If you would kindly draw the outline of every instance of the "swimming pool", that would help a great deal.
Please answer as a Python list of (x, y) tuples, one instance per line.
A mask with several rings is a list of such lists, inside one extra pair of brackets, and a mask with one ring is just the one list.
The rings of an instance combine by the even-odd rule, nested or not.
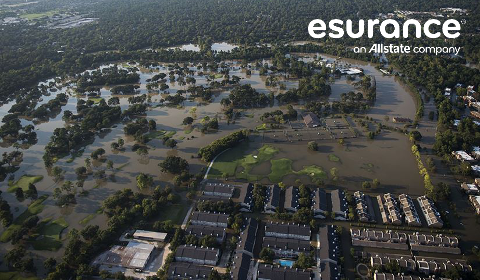
[(280, 265), (280, 266), (287, 267), (292, 267), (294, 263), (294, 261), (290, 260), (280, 260), (278, 261)]

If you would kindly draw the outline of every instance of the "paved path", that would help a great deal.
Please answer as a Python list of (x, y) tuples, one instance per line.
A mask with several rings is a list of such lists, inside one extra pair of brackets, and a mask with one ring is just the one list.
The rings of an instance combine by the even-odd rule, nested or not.
[(220, 155), (229, 150), (231, 150), (229, 149), (231, 148), (227, 149), (223, 151), (216, 156), (215, 157), (211, 162), (209, 165), (204, 177), (204, 180), (206, 180), (211, 169), (215, 161)]
[(195, 204), (194, 202), (188, 211), (181, 226), (182, 229), (185, 229), (189, 218), (191, 214), (191, 213), (195, 208)]

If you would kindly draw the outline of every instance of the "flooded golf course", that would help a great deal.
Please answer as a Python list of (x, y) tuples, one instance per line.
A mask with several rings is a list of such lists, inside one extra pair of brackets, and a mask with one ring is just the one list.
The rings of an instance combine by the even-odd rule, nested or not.
[[(272, 182), (270, 174), (275, 173), (275, 180), (280, 180), (287, 184), (316, 184), (326, 188), (342, 188), (350, 190), (361, 190), (363, 181), (380, 180), (381, 186), (373, 192), (407, 193), (414, 196), (424, 194), (423, 183), (407, 136), (398, 132), (384, 130), (371, 141), (366, 136), (366, 131), (350, 116), (345, 117), (351, 129), (358, 132), (357, 138), (345, 139), (342, 144), (336, 139), (318, 140), (319, 150), (314, 152), (307, 149), (307, 141), (265, 143), (262, 132), (255, 129), (262, 124), (260, 117), (263, 113), (285, 108), (276, 102), (264, 108), (242, 110), (240, 117), (228, 123), (219, 102), (230, 94), (230, 89), (216, 90), (210, 104), (187, 96), (182, 106), (172, 107), (161, 105), (161, 101), (169, 94), (147, 90), (147, 83), (155, 74), (164, 73), (168, 76), (173, 64), (159, 63), (160, 66), (143, 67), (138, 64), (117, 63), (119, 67), (138, 67), (140, 76), (138, 94), (147, 94), (152, 100), (144, 118), (156, 120), (158, 135), (146, 144), (148, 148), (148, 155), (140, 155), (131, 148), (136, 142), (132, 136), (126, 136), (124, 132), (125, 123), (119, 123), (98, 133), (92, 143), (86, 143), (81, 152), (58, 159), (54, 165), (63, 168), (64, 179), (56, 182), (51, 170), (46, 168), (42, 156), (54, 130), (68, 125), (62, 118), (66, 109), (76, 114), (77, 99), (89, 99), (74, 92), (76, 84), (65, 81), (56, 84), (54, 79), (45, 82), (54, 82), (55, 86), (48, 89), (49, 96), (43, 96), (36, 106), (46, 103), (60, 93), (66, 93), (69, 97), (67, 104), (62, 107), (60, 112), (47, 121), (37, 123), (21, 118), (22, 125), (34, 124), (38, 142), (27, 149), (20, 149), (23, 153), (23, 161), (14, 175), (16, 181), (23, 175), (44, 176), (35, 184), (39, 195), (50, 195), (43, 203), (44, 208), (38, 215), (41, 220), (49, 218), (53, 220), (63, 217), (68, 227), (61, 233), (60, 240), (65, 238), (65, 233), (72, 228), (81, 229), (88, 224), (106, 226), (106, 216), (99, 211), (103, 201), (117, 191), (126, 188), (138, 191), (135, 177), (140, 173), (146, 173), (154, 177), (154, 186), (172, 186), (172, 175), (161, 172), (158, 164), (169, 155), (179, 156), (187, 160), (192, 174), (198, 173), (209, 164), (196, 157), (199, 149), (224, 136), (241, 129), (249, 129), (253, 131), (248, 142), (226, 152), (218, 158), (216, 164), (239, 162), (227, 176), (229, 180), (242, 180), (241, 159), (249, 155), (256, 156), (259, 150), (266, 145), (273, 147), (275, 151), (269, 159), (250, 166), (249, 174), (254, 175), (255, 181), (267, 184)], [(416, 109), (411, 93), (393, 76), (385, 76), (371, 64), (355, 60), (341, 59), (339, 63), (362, 68), (365, 74), (374, 76), (376, 80), (376, 101), (367, 114), (375, 122), (396, 126), (392, 121), (393, 116), (414, 119)], [(106, 152), (102, 160), (92, 160), (92, 171), (103, 169), (106, 174), (106, 179), (97, 179), (90, 175), (86, 178), (82, 195), (76, 194), (76, 204), (63, 207), (56, 206), (52, 195), (54, 188), (60, 186), (64, 180), (77, 181), (75, 169), (85, 165), (85, 159), (98, 148), (103, 148)], [(285, 84), (285, 88), (264, 86), (267, 76), (261, 76), (254, 62), (243, 68), (240, 61), (225, 61), (231, 75), (241, 77), (240, 84), (249, 84), (259, 92), (268, 94), (272, 92), (279, 93), (298, 86), (298, 80), (279, 76), (279, 81)], [(31, 200), (18, 201), (13, 192), (7, 192), (8, 178), (2, 184), (2, 196), (10, 205), (15, 218), (25, 211)], [(340, 100), (340, 94), (358, 90), (343, 76), (330, 83), (332, 90), (329, 100)], [(217, 132), (201, 133), (201, 120), (206, 116), (219, 118), (219, 128)], [(209, 84), (208, 75), (197, 69), (197, 65), (190, 63), (188, 67), (196, 81), (196, 86)], [(171, 218), (177, 223), (182, 222), (189, 203), (182, 193), (183, 201)], [(63, 247), (56, 251), (32, 250), (40, 262), (51, 256), (60, 257), (63, 253)], [(172, 95), (188, 87), (177, 82), (167, 82), (169, 88), (165, 91)], [(179, 143), (175, 148), (166, 147), (162, 142), (161, 135), (169, 135)], [(272, 171), (272, 165), (282, 161), (288, 161), (287, 173), (281, 174), (283, 169)], [(120, 138), (125, 139), (125, 149), (112, 151), (111, 144)], [(0, 118), (4, 117), (16, 101), (0, 106)], [(122, 110), (129, 108), (128, 95), (118, 95)], [(102, 87), (100, 97), (107, 100), (112, 96), (109, 87)], [(321, 57), (333, 63), (335, 58), (321, 54), (312, 55), (295, 54), (299, 56)], [(189, 115), (194, 119), (193, 125), (182, 125), (182, 120)], [(3, 145), (0, 149), (2, 153), (16, 150), (13, 146)], [(213, 166), (212, 176), (220, 178), (224, 175)], [(2, 254), (12, 246), (8, 242), (1, 245)], [(293, 105), (300, 113), (304, 112), (303, 103)], [(231, 46), (219, 44), (218, 50), (228, 51)], [(106, 168), (106, 160), (113, 161), (113, 168)], [(195, 51), (193, 44), (188, 47)], [(265, 59), (262, 64), (270, 62)]]

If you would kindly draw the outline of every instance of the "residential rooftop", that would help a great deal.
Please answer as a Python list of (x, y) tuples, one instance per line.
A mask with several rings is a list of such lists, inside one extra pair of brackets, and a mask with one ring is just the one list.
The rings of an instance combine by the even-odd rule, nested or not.
[(326, 192), (322, 189), (316, 189), (314, 192), (314, 198), (312, 207), (314, 212), (314, 215), (323, 215), (328, 211), (327, 202), (327, 196)]
[(298, 253), (303, 252), (308, 254), (311, 250), (311, 246), (310, 241), (294, 239), (279, 238), (273, 237), (264, 237), (263, 240), (262, 248), (270, 248), (274, 250), (283, 251), (288, 251)]
[(220, 196), (229, 198), (233, 196), (234, 188), (234, 186), (226, 184), (220, 183), (207, 183), (204, 188), (203, 194), (211, 196)]
[(419, 215), (411, 197), (405, 194), (401, 194), (399, 197), (400, 205), (404, 215), (406, 221), (409, 226), (421, 226), (422, 224)]
[(237, 249), (236, 247), (237, 252), (247, 252), (253, 254), (257, 233), (258, 227), (258, 222), (254, 219), (247, 219), (246, 221), (246, 225), (245, 230), (241, 231), (237, 245)]
[(310, 240), (311, 230), (309, 226), (291, 223), (281, 223), (267, 222), (265, 226), (265, 236), (270, 236), (284, 238), (288, 238), (306, 240)]
[(402, 217), (398, 207), (398, 203), (394, 195), (388, 193), (386, 194), (377, 196), (377, 199), (383, 223), (386, 224), (401, 225), (402, 223)]
[(307, 127), (312, 128), (317, 127), (321, 125), (321, 123), (317, 116), (317, 115), (313, 114), (315, 113), (308, 112), (302, 116), (305, 124)]
[(262, 280), (293, 280), (291, 279), (300, 280), (311, 280), (311, 272), (309, 271), (289, 268), (266, 264), (259, 264), (257, 274), (257, 279)]
[(186, 228), (185, 233), (188, 235), (193, 235), (199, 238), (201, 238), (205, 236), (213, 236), (217, 238), (218, 239), (224, 239), (226, 233), (225, 232), (225, 228), (208, 226), (200, 225), (193, 225), (191, 224)]
[(322, 262), (320, 265), (320, 280), (337, 280), (341, 279), (340, 274), (340, 270), (339, 266), (333, 263), (329, 262)]
[(171, 279), (207, 279), (211, 273), (213, 269), (212, 267), (202, 266), (184, 262), (173, 262), (169, 264), (168, 274), (168, 278)]
[(188, 262), (204, 264), (209, 264), (213, 263), (213, 264), (217, 262), (220, 255), (219, 250), (214, 248), (206, 248), (197, 246), (189, 245), (180, 245), (176, 250), (175, 256), (175, 260), (184, 262)]
[(426, 252), (441, 253), (460, 254), (461, 252), (460, 248), (458, 247), (459, 241), (457, 237), (453, 236), (447, 236), (440, 234), (435, 235), (429, 234), (422, 234), (417, 233), (413, 234), (409, 234), (408, 237), (412, 252), (413, 251), (419, 251)]
[(279, 186), (275, 184), (276, 185), (269, 186), (267, 190), (267, 200), (265, 204), (265, 208), (264, 211), (267, 212), (275, 212), (275, 211), (279, 206), (280, 208), (280, 196), (281, 190)]
[(370, 263), (372, 267), (375, 266), (380, 266), (382, 267), (392, 262), (393, 261), (397, 262), (402, 269), (406, 271), (415, 271), (416, 269), (416, 261), (409, 255), (400, 255), (390, 254), (372, 253), (371, 257), (370, 258)]
[(298, 203), (299, 197), (299, 191), (298, 187), (290, 186), (286, 188), (285, 193), (285, 202), (284, 206), (285, 210), (292, 211), (297, 211), (299, 206), (299, 201)]
[(356, 246), (369, 247), (382, 248), (404, 250), (408, 250), (409, 248), (407, 243), (408, 237), (405, 233), (393, 231), (385, 231), (365, 229), (353, 229), (353, 227), (350, 231), (352, 240), (352, 245)]
[(338, 238), (333, 225), (327, 225), (319, 228), (319, 232), (320, 240), (320, 249), (319, 256), (320, 262), (331, 262), (335, 264), (337, 263), (339, 255), (339, 250), (340, 250)]
[(221, 226), (226, 227), (228, 220), (229, 215), (225, 214), (218, 213), (204, 212), (196, 211), (192, 214), (191, 218), (190, 223), (194, 225), (204, 225)]
[(232, 263), (230, 271), (230, 274), (233, 280), (247, 280), (249, 274), (252, 258), (250, 255), (243, 253), (237, 252), (233, 257)]
[(430, 199), (425, 196), (422, 196), (417, 198), (423, 214), (426, 220), (429, 227), (435, 227), (439, 228), (443, 227), (443, 222), (440, 214), (435, 207), (434, 203)]

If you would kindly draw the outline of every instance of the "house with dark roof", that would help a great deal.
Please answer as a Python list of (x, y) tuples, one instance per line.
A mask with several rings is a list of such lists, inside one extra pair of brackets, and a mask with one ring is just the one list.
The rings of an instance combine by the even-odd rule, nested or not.
[(314, 196), (312, 208), (313, 208), (314, 216), (315, 218), (319, 218), (323, 219), (328, 211), (327, 204), (327, 197), (326, 192), (322, 189), (316, 189), (314, 192)]
[(324, 262), (320, 264), (320, 279), (323, 280), (339, 280), (341, 279), (340, 274), (340, 267), (336, 264), (329, 262)]
[(291, 212), (295, 212), (298, 210), (299, 206), (299, 191), (298, 187), (290, 186), (286, 188), (285, 193), (285, 200), (284, 209), (287, 211)]
[(308, 128), (313, 128), (318, 127), (322, 124), (321, 123), (317, 116), (314, 113), (308, 112), (302, 116), (305, 124)]
[(211, 273), (213, 269), (212, 267), (201, 266), (190, 263), (180, 262), (172, 262), (169, 266), (167, 277), (172, 280), (188, 279), (197, 280), (203, 279), (207, 279)]
[(208, 226), (221, 227), (226, 228), (228, 225), (228, 219), (229, 215), (225, 214), (215, 213), (205, 212), (195, 211), (192, 215), (190, 220), (190, 224), (195, 225), (201, 225)]
[(175, 260), (181, 262), (186, 262), (204, 265), (206, 264), (215, 266), (218, 261), (220, 254), (219, 249), (201, 247), (190, 245), (181, 245), (176, 249), (175, 256)]
[(199, 202), (207, 202), (205, 201), (212, 202), (228, 202), (230, 198), (222, 196), (212, 196), (204, 194), (202, 194), (198, 199)]
[(269, 248), (275, 252), (276, 257), (281, 258), (293, 258), (297, 257), (301, 253), (309, 254), (311, 250), (311, 246), (310, 241), (294, 239), (288, 239), (272, 237), (264, 237), (262, 247), (265, 248)]
[(279, 186), (275, 184), (276, 185), (268, 186), (267, 189), (267, 197), (266, 202), (264, 208), (264, 212), (267, 213), (275, 213), (277, 209), (280, 205), (280, 196), (281, 190)]
[(310, 226), (304, 225), (285, 223), (281, 223), (267, 222), (265, 226), (265, 236), (269, 237), (286, 238), (310, 241), (311, 231)]
[(207, 183), (204, 188), (203, 194), (207, 196), (217, 196), (221, 197), (230, 198), (233, 196), (234, 188), (235, 187), (227, 184), (219, 183)]
[(249, 255), (244, 253), (238, 252), (233, 256), (232, 264), (230, 268), (230, 275), (232, 279), (233, 280), (245, 280), (250, 279), (249, 274), (251, 275), (250, 269), (251, 267), (252, 256)]
[(240, 186), (240, 195), (238, 199), (241, 207), (240, 211), (246, 212), (250, 212), (252, 211), (253, 203), (253, 187), (254, 187), (252, 183), (247, 183), (249, 184), (244, 184)]
[(238, 244), (237, 242), (236, 252), (239, 252), (251, 255), (253, 258), (253, 252), (255, 244), (258, 227), (258, 222), (254, 219), (247, 219), (245, 228), (244, 229), (240, 234)]
[(215, 227), (199, 225), (193, 225), (191, 224), (186, 228), (185, 233), (187, 235), (193, 235), (200, 239), (206, 236), (213, 236), (216, 238), (217, 242), (221, 243), (225, 240), (226, 234), (226, 229), (221, 227)]
[(312, 278), (311, 272), (309, 271), (278, 266), (266, 264), (259, 264), (257, 272), (257, 280), (291, 280), (293, 279), (298, 280), (311, 280)]
[(335, 215), (335, 220), (347, 220), (348, 216), (348, 204), (346, 200), (344, 192), (341, 190), (335, 190), (331, 192), (332, 211)]
[(327, 225), (319, 228), (320, 244), (320, 249), (319, 256), (320, 262), (329, 262), (335, 264), (337, 264), (339, 254), (339, 250), (340, 250), (338, 237), (335, 231), (335, 227), (331, 225)]

